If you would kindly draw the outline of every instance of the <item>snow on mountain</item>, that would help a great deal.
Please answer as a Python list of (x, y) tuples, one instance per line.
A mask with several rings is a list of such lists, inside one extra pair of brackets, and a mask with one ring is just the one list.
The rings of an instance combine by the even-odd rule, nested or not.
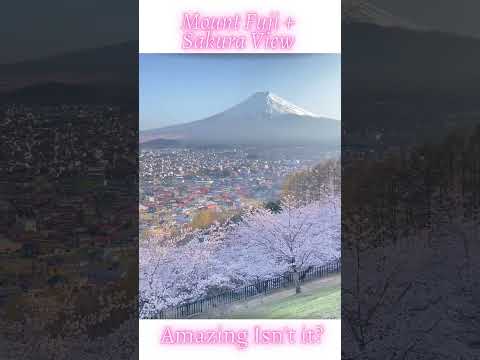
[(257, 92), (244, 101), (230, 109), (229, 111), (236, 111), (243, 112), (243, 115), (252, 114), (266, 114), (272, 116), (287, 114), (292, 114), (302, 116), (307, 116), (316, 117), (316, 115), (291, 103), (288, 101), (270, 92), (267, 91), (263, 92)]
[(420, 30), (420, 27), (400, 17), (396, 16), (385, 10), (380, 8), (369, 1), (365, 0), (344, 0), (342, 3), (342, 21), (345, 23), (366, 23), (373, 24), (384, 27), (391, 27), (408, 28), (414, 30)]
[(268, 91), (255, 93), (240, 103), (222, 112), (204, 119), (188, 123), (147, 131), (141, 133), (141, 143), (148, 141), (145, 145), (155, 147), (156, 143), (151, 140), (162, 139), (172, 139), (192, 143), (223, 144), (239, 144), (266, 143), (270, 142), (275, 144), (320, 142), (327, 143), (338, 143), (340, 139), (340, 122), (332, 119), (320, 117)]

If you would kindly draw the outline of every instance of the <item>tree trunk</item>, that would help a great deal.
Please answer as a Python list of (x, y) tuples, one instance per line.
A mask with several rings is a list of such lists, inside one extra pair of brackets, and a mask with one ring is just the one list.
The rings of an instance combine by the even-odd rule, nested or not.
[(296, 295), (297, 294), (301, 293), (301, 289), (299, 276), (300, 276), (299, 272), (295, 271), (294, 270), (293, 277), (296, 291)]

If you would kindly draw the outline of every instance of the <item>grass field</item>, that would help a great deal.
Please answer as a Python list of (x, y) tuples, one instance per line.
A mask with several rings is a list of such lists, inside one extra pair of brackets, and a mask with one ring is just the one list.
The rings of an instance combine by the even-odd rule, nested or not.
[(307, 283), (302, 286), (302, 293), (297, 295), (294, 293), (294, 289), (285, 290), (265, 296), (257, 297), (246, 302), (238, 303), (233, 304), (215, 313), (204, 314), (202, 317), (209, 318), (223, 318), (244, 319), (248, 318), (253, 319), (257, 318), (272, 319), (336, 319), (340, 318), (341, 298), (341, 280), (340, 275), (336, 275), (330, 277)]

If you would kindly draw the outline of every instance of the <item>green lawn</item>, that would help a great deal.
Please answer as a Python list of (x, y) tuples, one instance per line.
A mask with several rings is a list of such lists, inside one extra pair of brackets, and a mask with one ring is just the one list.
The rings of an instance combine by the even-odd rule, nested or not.
[(280, 303), (260, 307), (254, 312), (254, 316), (260, 318), (279, 318), (283, 319), (290, 318), (294, 318), (298, 319), (303, 318), (319, 318), (323, 319), (340, 318), (340, 307), (341, 295), (340, 288), (338, 287), (318, 291), (309, 295), (297, 296), (293, 295), (286, 299), (279, 302)]
[[(341, 301), (340, 276), (336, 275), (325, 279), (305, 284), (302, 289), (302, 293), (298, 295), (294, 294), (294, 289), (287, 290), (251, 300), (242, 304), (236, 304), (221, 314), (218, 314), (213, 317), (218, 317), (238, 319), (254, 318), (273, 319), (339, 319), (341, 314)], [(212, 317), (211, 313), (208, 317)]]

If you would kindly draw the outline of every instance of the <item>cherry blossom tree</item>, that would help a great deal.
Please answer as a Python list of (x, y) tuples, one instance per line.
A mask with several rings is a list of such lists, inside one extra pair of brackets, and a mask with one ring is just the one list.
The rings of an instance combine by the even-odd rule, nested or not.
[(340, 254), (340, 226), (339, 197), (335, 200), (313, 203), (306, 206), (297, 207), (294, 201), (284, 200), (282, 213), (275, 214), (265, 209), (257, 209), (244, 214), (241, 222), (213, 226), (190, 234), (182, 234), (180, 238), (171, 238), (169, 242), (163, 241), (143, 241), (140, 250), (140, 316), (146, 318), (157, 317), (160, 312), (170, 307), (213, 295), (273, 277), (292, 272), (298, 289), (300, 285), (299, 273), (313, 265), (320, 265), (338, 258)]
[(287, 196), (281, 202), (282, 214), (274, 214), (267, 209), (257, 209), (252, 213), (246, 216), (239, 230), (239, 237), (245, 239), (247, 248), (256, 251), (260, 251), (265, 258), (269, 258), (278, 266), (292, 273), (297, 295), (301, 292), (300, 279), (300, 272), (310, 265), (325, 261), (333, 256), (330, 251), (334, 242), (339, 240), (338, 227), (332, 219), (337, 215), (337, 207), (336, 200), (322, 203), (315, 203), (300, 207), (293, 197)]

